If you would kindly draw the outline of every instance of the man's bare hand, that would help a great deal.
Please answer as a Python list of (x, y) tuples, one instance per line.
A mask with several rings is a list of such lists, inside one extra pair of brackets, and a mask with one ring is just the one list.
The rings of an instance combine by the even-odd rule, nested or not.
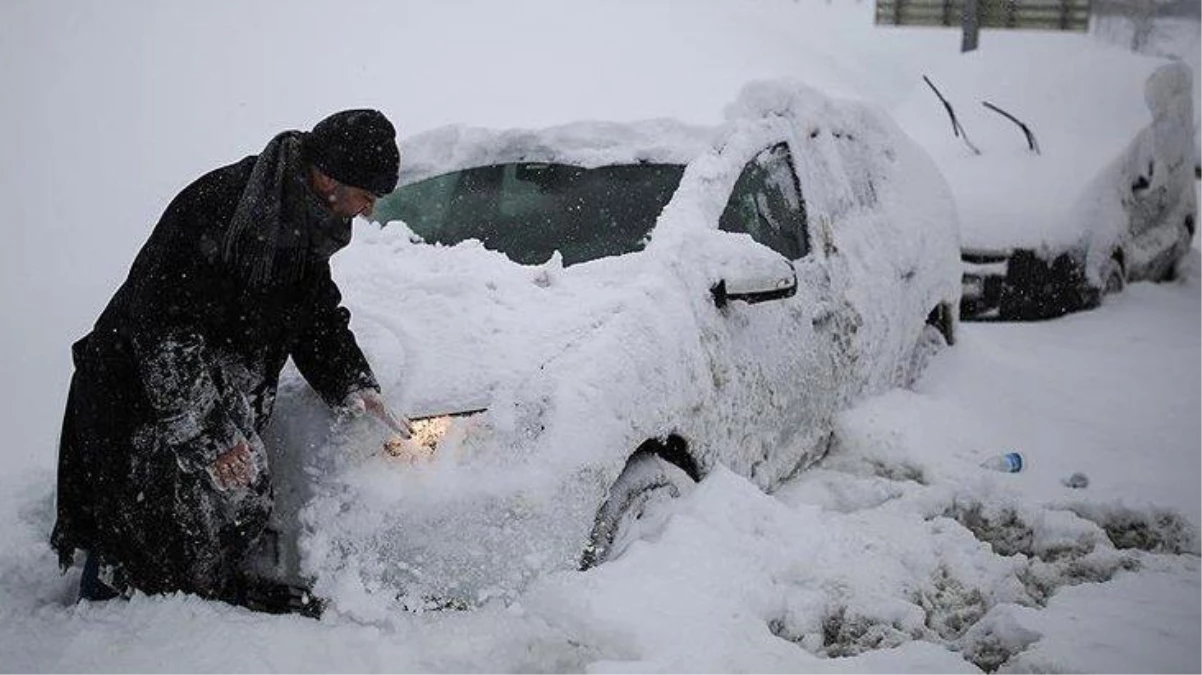
[(257, 472), (249, 446), (246, 441), (240, 440), (237, 444), (217, 457), (211, 468), (211, 473), (217, 482), (219, 487), (223, 489), (231, 489), (249, 486), (257, 476)]

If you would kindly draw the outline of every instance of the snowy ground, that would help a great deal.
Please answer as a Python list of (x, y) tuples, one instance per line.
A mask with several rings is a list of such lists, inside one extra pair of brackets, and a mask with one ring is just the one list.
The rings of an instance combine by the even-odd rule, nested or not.
[[(588, 573), (569, 572), (543, 579), (512, 604), (462, 612), (403, 614), (370, 624), (334, 614), (320, 620), (262, 615), (181, 596), (99, 605), (72, 605), (78, 569), (60, 577), (45, 541), (53, 519), (54, 448), (69, 369), (68, 345), (87, 330), (167, 200), (195, 175), (258, 149), (278, 129), (307, 126), (332, 110), (359, 105), (381, 106), (409, 134), (448, 122), (504, 126), (667, 115), (708, 123), (748, 77), (793, 74), (835, 93), (867, 94), (890, 108), (923, 86), (912, 69), (918, 55), (955, 54), (956, 31), (931, 31), (920, 45), (909, 32), (870, 30), (871, 2), (711, 2), (690, 13), (669, 2), (580, 3), (571, 14), (553, 12), (551, 2), (357, 3), (344, 10), (313, 0), (275, 13), (271, 4), (0, 2), (0, 84), (16, 104), (0, 106), (0, 195), (9, 215), (0, 274), (0, 312), (8, 319), (0, 343), (0, 418), (7, 437), (0, 454), (0, 671), (967, 671), (980, 667), (1022, 671), (1202, 671), (1200, 600), (1202, 298), (1197, 247), (1184, 282), (1134, 285), (1097, 310), (1035, 324), (964, 324), (958, 346), (939, 355), (915, 388), (863, 402), (841, 418), (838, 446), (824, 463), (770, 496), (729, 472), (717, 471), (621, 558)], [(989, 455), (1022, 451), (1029, 466), (1017, 475), (977, 467)], [(981, 47), (1027, 38), (1034, 50), (1050, 38), (986, 32)], [(1071, 490), (1060, 482), (1076, 471), (1088, 475), (1089, 487)], [(1198, 29), (1184, 37), (1197, 64)], [(932, 103), (931, 124), (947, 124)]]
[[(471, 611), (407, 614), (368, 624), (332, 614), (320, 620), (266, 616), (186, 597), (138, 597), (127, 603), (71, 605), (77, 571), (60, 578), (44, 539), (51, 522), (52, 471), (33, 470), (0, 477), (0, 527), (8, 544), (0, 554), (0, 647), (5, 671), (579, 671), (602, 672), (741, 671), (968, 671), (977, 666), (1019, 671), (1198, 672), (1199, 658), (1199, 410), (1200, 279), (1196, 248), (1187, 281), (1166, 285), (1136, 284), (1102, 308), (1041, 324), (964, 324), (960, 345), (938, 356), (914, 391), (900, 391), (865, 402), (842, 417), (838, 446), (822, 464), (770, 496), (728, 471), (714, 473), (622, 557), (589, 573), (567, 572), (544, 579), (512, 604)], [(1009, 450), (1023, 451), (1029, 466), (1017, 475), (978, 468), (986, 456)], [(1089, 487), (1071, 490), (1060, 482), (1076, 471), (1088, 475)]]

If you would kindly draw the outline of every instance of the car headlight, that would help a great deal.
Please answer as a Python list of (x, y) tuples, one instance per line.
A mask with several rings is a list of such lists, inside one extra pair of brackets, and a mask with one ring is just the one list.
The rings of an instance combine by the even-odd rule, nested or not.
[(439, 416), (411, 421), (413, 434), (412, 439), (417, 443), (432, 450), (436, 448), (438, 444), (445, 436), (451, 424), (452, 419), (450, 415)]
[(449, 431), (456, 417), (464, 417), (484, 412), (480, 409), (410, 419), (412, 434), (408, 440), (396, 435), (385, 442), (384, 449), (391, 456), (412, 464), (431, 459), (438, 447)]

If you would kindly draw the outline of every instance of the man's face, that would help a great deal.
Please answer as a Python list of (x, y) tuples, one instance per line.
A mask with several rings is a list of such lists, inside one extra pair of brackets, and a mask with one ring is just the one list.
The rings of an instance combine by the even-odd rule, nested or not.
[(369, 217), (374, 207), (377, 197), (374, 193), (361, 188), (340, 184), (336, 184), (329, 196), (329, 205), (331, 210), (340, 217), (347, 218), (358, 216)]

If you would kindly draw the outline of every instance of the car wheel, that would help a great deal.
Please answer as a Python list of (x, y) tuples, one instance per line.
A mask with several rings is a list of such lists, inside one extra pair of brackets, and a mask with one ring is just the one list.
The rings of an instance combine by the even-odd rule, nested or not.
[(1121, 264), (1115, 258), (1110, 258), (1103, 267), (1101, 273), (1101, 278), (1103, 282), (1102, 291), (1102, 296), (1112, 295), (1121, 292), (1125, 286), (1125, 278)]
[(690, 492), (696, 484), (685, 471), (652, 452), (637, 452), (630, 460), (609, 491), (609, 496), (600, 508), (591, 534), (582, 556), (580, 569), (585, 570), (617, 557), (632, 543), (662, 526), (668, 514), (664, 506), (669, 502)]

